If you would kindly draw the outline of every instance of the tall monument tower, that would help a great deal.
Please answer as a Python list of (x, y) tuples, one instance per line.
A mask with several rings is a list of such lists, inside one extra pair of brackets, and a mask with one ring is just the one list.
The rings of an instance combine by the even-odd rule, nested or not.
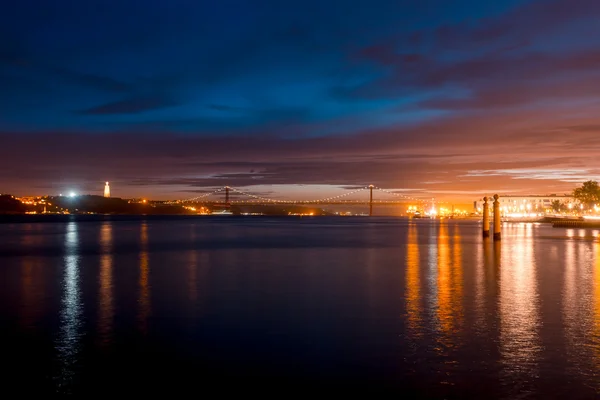
[(109, 182), (106, 182), (105, 185), (104, 192), (104, 196), (105, 198), (109, 198), (110, 196), (110, 189)]

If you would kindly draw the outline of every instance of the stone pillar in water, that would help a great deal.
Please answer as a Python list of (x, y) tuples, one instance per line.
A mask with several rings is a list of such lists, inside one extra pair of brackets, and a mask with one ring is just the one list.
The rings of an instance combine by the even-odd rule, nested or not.
[(494, 202), (493, 206), (494, 214), (494, 237), (493, 235), (494, 240), (501, 240), (501, 228), (500, 207), (499, 197), (496, 193), (494, 196)]
[(484, 201), (483, 206), (483, 237), (486, 238), (490, 236), (490, 222), (489, 217), (490, 219), (489, 211), (488, 198), (484, 196), (483, 201)]

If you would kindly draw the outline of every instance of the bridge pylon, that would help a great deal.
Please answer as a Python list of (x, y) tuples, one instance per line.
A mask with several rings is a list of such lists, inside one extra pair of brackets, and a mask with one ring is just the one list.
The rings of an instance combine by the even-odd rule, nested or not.
[(230, 205), (229, 194), (230, 187), (229, 186), (225, 186), (225, 203), (228, 207)]

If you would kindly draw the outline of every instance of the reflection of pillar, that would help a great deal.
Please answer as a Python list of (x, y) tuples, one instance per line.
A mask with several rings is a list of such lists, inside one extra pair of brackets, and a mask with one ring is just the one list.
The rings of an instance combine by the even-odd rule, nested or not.
[(500, 206), (499, 197), (496, 193), (494, 196), (494, 205), (493, 203), (494, 211), (494, 240), (501, 240), (501, 232), (500, 211)]
[(494, 266), (495, 272), (499, 271), (501, 263), (501, 248), (500, 243), (496, 242), (494, 244)]
[(484, 201), (483, 206), (483, 237), (486, 238), (490, 236), (490, 230), (489, 211), (488, 198), (484, 196), (483, 201)]
[(369, 186), (370, 192), (369, 210), (369, 216), (372, 216), (373, 214), (373, 190), (374, 186), (372, 185)]

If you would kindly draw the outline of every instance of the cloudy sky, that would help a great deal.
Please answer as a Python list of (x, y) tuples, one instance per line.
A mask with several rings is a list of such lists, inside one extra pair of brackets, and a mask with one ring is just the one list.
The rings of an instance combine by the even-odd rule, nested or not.
[(356, 187), (372, 184), (418, 197), (471, 200), (484, 194), (565, 193), (583, 180), (600, 178), (600, 0), (489, 1), (473, 0), (302, 0), (216, 0), (19, 0), (4, 5), (0, 18), (0, 191), (24, 195), (73, 191), (101, 193), (103, 181), (111, 181), (114, 195), (186, 198), (225, 185), (282, 198), (310, 198), (342, 193)]

